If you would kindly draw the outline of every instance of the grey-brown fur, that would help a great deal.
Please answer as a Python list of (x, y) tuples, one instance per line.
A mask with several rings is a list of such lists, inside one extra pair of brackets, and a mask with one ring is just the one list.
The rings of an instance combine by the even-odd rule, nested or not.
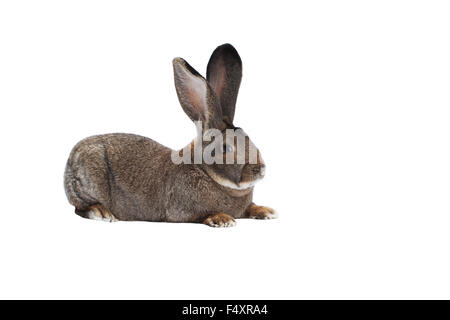
[[(75, 206), (76, 212), (83, 217), (90, 217), (89, 212), (95, 205), (95, 212), (103, 217), (107, 215), (118, 220), (129, 221), (202, 222), (212, 226), (230, 226), (234, 218), (252, 217), (265, 218), (273, 217), (274, 212), (252, 204), (253, 187), (241, 190), (224, 186), (222, 180), (231, 181), (237, 185), (263, 177), (264, 164), (258, 154), (258, 164), (174, 164), (171, 159), (172, 150), (148, 138), (131, 134), (116, 133), (95, 136), (84, 139), (74, 147), (67, 162), (64, 178), (65, 191), (70, 203)], [(232, 45), (227, 44), (217, 48), (208, 66), (208, 75), (216, 70), (225, 74), (222, 92), (226, 92), (226, 96), (217, 96), (204, 78), (200, 75), (181, 58), (174, 59), (175, 84), (180, 102), (184, 110), (192, 120), (201, 120), (205, 129), (214, 128), (221, 129), (225, 137), (225, 129), (234, 128), (232, 124), (235, 103), (241, 75), (240, 59)], [(220, 61), (220, 65), (211, 65), (215, 60)], [(215, 87), (220, 86), (220, 80), (215, 80)], [(230, 65), (232, 69), (226, 69), (227, 65), (223, 61)], [(258, 215), (253, 214), (258, 207)]]

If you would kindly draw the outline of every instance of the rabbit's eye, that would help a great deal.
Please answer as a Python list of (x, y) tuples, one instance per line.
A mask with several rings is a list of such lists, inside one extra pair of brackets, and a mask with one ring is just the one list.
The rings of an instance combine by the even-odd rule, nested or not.
[(223, 152), (226, 153), (233, 152), (233, 150), (234, 150), (232, 146), (227, 144), (224, 144), (223, 147)]

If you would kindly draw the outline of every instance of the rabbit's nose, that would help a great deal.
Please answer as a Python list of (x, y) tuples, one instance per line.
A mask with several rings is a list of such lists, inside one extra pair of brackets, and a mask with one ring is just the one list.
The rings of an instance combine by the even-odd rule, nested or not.
[(256, 175), (264, 176), (265, 172), (265, 166), (255, 166), (253, 167), (252, 168), (252, 173)]
[(265, 174), (265, 166), (262, 166), (260, 169), (260, 175), (263, 177)]

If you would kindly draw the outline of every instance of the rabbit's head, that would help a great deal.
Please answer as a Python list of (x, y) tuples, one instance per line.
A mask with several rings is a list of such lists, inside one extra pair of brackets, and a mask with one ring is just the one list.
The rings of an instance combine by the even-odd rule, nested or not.
[(206, 80), (182, 58), (174, 58), (173, 63), (176, 90), (182, 108), (192, 121), (197, 124), (199, 135), (190, 148), (193, 153), (201, 157), (191, 158), (218, 183), (228, 188), (244, 190), (252, 187), (256, 181), (260, 180), (264, 175), (265, 165), (258, 150), (243, 130), (233, 125), (236, 101), (242, 76), (242, 62), (235, 48), (229, 44), (224, 44), (216, 49), (211, 56), (207, 69), (207, 75)]

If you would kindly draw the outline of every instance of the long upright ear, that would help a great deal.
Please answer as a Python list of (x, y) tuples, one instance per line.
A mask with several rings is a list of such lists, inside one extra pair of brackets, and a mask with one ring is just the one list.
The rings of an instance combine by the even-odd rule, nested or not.
[(224, 119), (227, 123), (232, 124), (234, 118), (236, 102), (242, 76), (242, 62), (236, 49), (230, 44), (225, 44), (216, 48), (209, 61), (207, 68), (207, 80), (219, 99)]
[(216, 128), (220, 128), (223, 122), (222, 119), (222, 113), (216, 95), (210, 87), (205, 79), (182, 58), (175, 58), (173, 62), (175, 85), (179, 101), (183, 109), (192, 121), (202, 121), (203, 129)]

